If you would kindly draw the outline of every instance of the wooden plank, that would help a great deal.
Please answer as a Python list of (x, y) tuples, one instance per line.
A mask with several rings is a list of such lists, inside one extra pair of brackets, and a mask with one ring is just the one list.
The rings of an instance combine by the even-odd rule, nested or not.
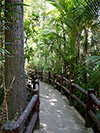
[(37, 119), (38, 118), (38, 114), (39, 113), (35, 112), (32, 117), (27, 128), (25, 133), (32, 133), (33, 130)]

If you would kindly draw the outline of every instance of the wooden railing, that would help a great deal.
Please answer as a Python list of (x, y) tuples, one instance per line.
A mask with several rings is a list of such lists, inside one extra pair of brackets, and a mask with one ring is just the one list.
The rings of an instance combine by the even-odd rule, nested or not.
[[(35, 126), (36, 122), (39, 122), (39, 103), (40, 105), (39, 96), (39, 79), (37, 78), (34, 83), (34, 88), (32, 88), (33, 97), (31, 99), (29, 103), (26, 108), (22, 114), (16, 122), (11, 122), (4, 124), (3, 129), (3, 133), (18, 133), (22, 132), (27, 133), (32, 133), (33, 130)], [(24, 125), (27, 121), (27, 118), (29, 122), (29, 124), (28, 123), (27, 127), (24, 132)], [(29, 116), (31, 113), (31, 117), (30, 122), (29, 120), (28, 116), (29, 118)]]
[[(69, 97), (69, 106), (73, 106), (73, 100), (77, 101), (85, 110), (86, 114), (85, 121), (85, 126), (87, 127), (91, 127), (91, 118), (92, 120), (96, 125), (99, 131), (100, 131), (100, 121), (96, 116), (93, 111), (93, 107), (96, 105), (100, 110), (100, 100), (98, 100), (94, 94), (94, 90), (92, 89), (88, 89), (88, 91), (86, 91), (83, 89), (78, 85), (74, 83), (74, 80), (69, 80), (62, 75), (56, 75), (55, 73), (53, 74), (49, 72), (47, 72), (39, 71), (35, 69), (36, 70), (33, 70), (34, 73), (39, 76), (39, 79), (40, 77), (42, 82), (43, 78), (45, 80), (50, 84), (51, 84), (55, 87), (54, 88), (57, 86), (59, 86), (61, 90), (61, 94), (64, 94), (64, 91), (68, 93)], [(80, 91), (82, 94), (83, 95), (84, 95), (86, 100), (85, 103), (81, 100), (75, 95), (76, 90)], [(69, 85), (69, 88), (65, 86), (67, 85), (65, 84)]]

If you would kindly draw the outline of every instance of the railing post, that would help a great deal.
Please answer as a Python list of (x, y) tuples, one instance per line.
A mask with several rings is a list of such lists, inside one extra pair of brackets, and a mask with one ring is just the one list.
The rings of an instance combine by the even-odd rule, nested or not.
[(54, 89), (55, 87), (56, 83), (55, 85), (56, 79), (56, 74), (54, 73), (53, 77), (54, 75), (54, 82), (53, 80)]
[(69, 101), (69, 106), (73, 106), (73, 97), (72, 99), (71, 94), (74, 94), (74, 86), (73, 88), (72, 83), (74, 83), (74, 80), (71, 79), (70, 82), (70, 88)]
[[(39, 93), (39, 89), (33, 94), (38, 94), (38, 98), (34, 108), (33, 112), (37, 112), (38, 113), (38, 117), (36, 123), (36, 128), (39, 128), (40, 124), (39, 112), (40, 108), (40, 100)], [(34, 83), (37, 84), (38, 84), (38, 88), (39, 87), (39, 78), (37, 82)], [(34, 91), (34, 90), (33, 89), (33, 91)]]
[(36, 123), (36, 128), (39, 128), (40, 124), (40, 122), (39, 112), (40, 108), (39, 110), (40, 102), (40, 98), (38, 96), (37, 102), (35, 106), (35, 112), (39, 113), (38, 114), (38, 117)]
[(51, 77), (51, 72), (48, 72), (48, 84), (51, 84), (51, 79), (50, 81)]
[(43, 69), (41, 72), (41, 81), (43, 81)]
[(19, 126), (17, 122), (7, 122), (9, 123), (5, 123), (3, 127), (3, 133), (19, 133)]
[(37, 75), (37, 69), (35, 69), (35, 75)]
[(64, 82), (63, 77), (65, 76), (61, 75), (61, 94), (63, 95), (64, 93), (63, 87), (62, 86), (65, 85), (65, 80)]
[(91, 127), (91, 119), (88, 113), (88, 111), (93, 109), (93, 102), (90, 96), (91, 93), (94, 93), (94, 89), (88, 89), (87, 100), (87, 107), (86, 112), (85, 125), (87, 127)]

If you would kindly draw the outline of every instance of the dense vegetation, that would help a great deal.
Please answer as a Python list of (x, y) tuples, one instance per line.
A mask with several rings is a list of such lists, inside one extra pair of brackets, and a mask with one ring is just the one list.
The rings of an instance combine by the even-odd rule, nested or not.
[(46, 0), (43, 1), (33, 1), (35, 2), (30, 1), (29, 0), (27, 4), (31, 4), (32, 2), (32, 5), (29, 9), (25, 7), (25, 14), (24, 25), (25, 47), (25, 56), (26, 64), (28, 68), (35, 68), (53, 72), (65, 75), (68, 79), (73, 78), (77, 84), (81, 85), (82, 88), (86, 89), (91, 88), (95, 89), (96, 93), (99, 98), (100, 80), (100, 37), (99, 39), (100, 33), (100, 10), (99, 5), (100, 7), (100, 2), (95, 0), (94, 1), (82, 0), (52, 0), (44, 1)]
[[(100, 4), (99, 0), (33, 0), (24, 0), (24, 3), (31, 6), (24, 6), (24, 40), (25, 62), (25, 69), (29, 68), (34, 69), (34, 68), (46, 71), (50, 71), (52, 73), (62, 74), (69, 79), (74, 79), (76, 83), (86, 90), (89, 88), (93, 88), (97, 97), (100, 98), (100, 41)], [(5, 25), (8, 21), (4, 14), (5, 10), (9, 14), (12, 19), (12, 22), (15, 22), (15, 18), (17, 19), (16, 13), (21, 14), (13, 10), (9, 10), (9, 11), (5, 9), (5, 0), (0, 2), (0, 105), (2, 105), (4, 99), (4, 93), (6, 93), (5, 82), (5, 70), (4, 66), (5, 60), (5, 55), (11, 56), (9, 52), (5, 47), (6, 44), (10, 44), (10, 41), (8, 42), (5, 41), (5, 29), (10, 31), (9, 27)], [(1, 107), (1, 113), (2, 111), (2, 106)], [(15, 51), (12, 49), (14, 53)], [(80, 97), (81, 99), (81, 94)]]

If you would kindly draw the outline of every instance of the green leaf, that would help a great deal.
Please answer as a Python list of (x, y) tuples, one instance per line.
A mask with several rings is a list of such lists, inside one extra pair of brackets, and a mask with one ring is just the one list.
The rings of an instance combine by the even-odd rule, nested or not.
[(14, 20), (13, 14), (12, 16), (10, 12), (9, 15), (10, 15), (13, 22), (15, 22), (15, 18)]
[(23, 13), (21, 13), (15, 10), (10, 10), (8, 11), (13, 12), (23, 15)]
[(100, 120), (100, 110), (98, 110), (95, 114), (98, 119)]
[(89, 61), (95, 62), (99, 60), (100, 60), (100, 56), (90, 56), (92, 57), (87, 57), (87, 58), (83, 63), (83, 64)]
[(16, 55), (16, 53), (12, 47), (8, 46), (6, 46), (6, 48), (10, 48)]
[(0, 52), (4, 53), (4, 52), (0, 47)]
[(17, 38), (9, 40), (8, 41), (8, 42), (17, 40), (21, 40), (23, 38)]
[(58, 48), (54, 45), (51, 45), (58, 50), (63, 56), (65, 60), (67, 60), (66, 57), (65, 53), (60, 49)]
[(10, 54), (9, 51), (5, 50), (7, 49), (1, 48), (3, 49), (0, 49), (1, 52), (6, 54)]
[(5, 42), (1, 43), (1, 45), (4, 44), (11, 44), (11, 42)]

